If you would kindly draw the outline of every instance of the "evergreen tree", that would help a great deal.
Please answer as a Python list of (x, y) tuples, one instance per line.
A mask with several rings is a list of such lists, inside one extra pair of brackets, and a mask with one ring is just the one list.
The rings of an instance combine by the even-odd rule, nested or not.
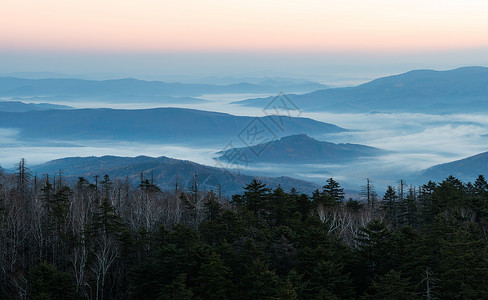
[(279, 299), (280, 292), (282, 291), (282, 284), (280, 278), (271, 270), (268, 267), (265, 263), (260, 260), (256, 259), (247, 267), (247, 271), (241, 282), (240, 291), (240, 299)]
[(268, 196), (270, 189), (266, 187), (266, 184), (264, 184), (260, 181), (255, 179), (244, 188), (245, 191), (243, 196), (238, 198), (234, 199), (237, 204), (242, 203), (245, 207), (247, 209), (253, 212), (258, 215), (265, 208), (267, 204)]
[(197, 286), (196, 291), (196, 296), (205, 299), (233, 299), (234, 287), (231, 278), (231, 271), (229, 267), (225, 266), (219, 255), (213, 252), (202, 262), (196, 282)]
[(189, 300), (194, 299), (194, 295), (191, 289), (187, 287), (186, 282), (187, 275), (184, 273), (179, 274), (170, 284), (165, 285), (159, 293), (158, 300), (171, 300), (175, 299), (182, 300)]
[(207, 220), (213, 221), (217, 219), (218, 217), (222, 212), (222, 204), (219, 203), (215, 194), (212, 190), (205, 197), (205, 204), (204, 202), (205, 212)]
[(472, 191), (469, 196), (468, 204), (470, 209), (476, 213), (476, 220), (484, 225), (488, 223), (488, 184), (486, 180), (483, 175), (479, 175), (476, 180), (472, 187)]
[(486, 240), (481, 239), (474, 228), (467, 227), (462, 225), (458, 225), (449, 230), (451, 233), (445, 234), (445, 241), (440, 252), (440, 264), (441, 266), (439, 275), (441, 291), (444, 298), (449, 299), (480, 299), (486, 297), (486, 292), (482, 290), (488, 286), (488, 262), (486, 258), (488, 255), (488, 249)]
[(367, 205), (373, 209), (374, 210), (376, 209), (377, 195), (376, 191), (374, 186), (369, 178), (366, 178), (366, 183), (365, 185), (361, 187), (361, 191), (360, 195), (366, 200)]
[(379, 276), (376, 280), (372, 282), (371, 288), (374, 293), (366, 298), (375, 299), (415, 299), (415, 293), (411, 291), (410, 287), (409, 278), (403, 278), (401, 273), (394, 270), (390, 270), (389, 272), (383, 275)]
[(26, 159), (22, 158), (19, 163), (17, 169), (17, 191), (18, 191), (22, 194), (26, 193), (28, 191), (31, 175), (30, 169), (26, 166), (25, 160)]
[(357, 238), (356, 263), (359, 268), (358, 272), (355, 274), (358, 285), (359, 283), (364, 288), (379, 276), (386, 274), (391, 269), (394, 267), (394, 261), (395, 245), (392, 236), (385, 223), (378, 220), (372, 220), (366, 227), (361, 228)]
[(419, 212), (422, 224), (426, 224), (431, 223), (434, 219), (437, 211), (433, 208), (434, 204), (435, 206), (433, 197), (435, 189), (437, 188), (437, 183), (430, 181), (424, 185), (419, 188), (419, 194), (418, 198), (419, 206)]
[(328, 178), (330, 179), (327, 179), (326, 184), (323, 188), (323, 192), (324, 194), (329, 196), (334, 202), (335, 203), (341, 203), (344, 199), (344, 192), (343, 188), (341, 188), (339, 183), (332, 178)]
[(345, 263), (350, 253), (346, 247), (334, 236), (327, 234), (328, 226), (317, 219), (308, 219), (299, 235), (298, 242), (298, 262), (295, 269), (298, 273), (303, 275), (301, 289), (303, 298), (307, 299), (340, 298), (350, 299), (354, 296), (351, 279), (345, 269)]
[(398, 203), (398, 220), (399, 226), (403, 226), (407, 225), (410, 226), (416, 226), (418, 222), (418, 211), (417, 198), (415, 190), (412, 186), (408, 192), (406, 196), (403, 200)]
[(61, 300), (76, 299), (80, 298), (76, 291), (76, 287), (72, 276), (70, 273), (57, 271), (56, 267), (45, 262), (43, 262), (29, 271), (29, 299), (46, 299)]
[(398, 197), (393, 187), (392, 186), (388, 186), (382, 200), (382, 208), (385, 212), (385, 216), (388, 221), (394, 226), (392, 227), (396, 227), (398, 222), (398, 208), (397, 210), (398, 204)]
[(268, 206), (269, 212), (269, 224), (272, 226), (279, 226), (284, 225), (286, 219), (288, 219), (291, 214), (293, 208), (293, 204), (290, 200), (288, 196), (279, 185), (269, 196), (269, 202)]

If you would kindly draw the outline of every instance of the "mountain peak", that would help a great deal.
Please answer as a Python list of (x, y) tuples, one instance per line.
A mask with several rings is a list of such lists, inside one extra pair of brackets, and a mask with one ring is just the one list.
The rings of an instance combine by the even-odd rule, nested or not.
[[(415, 70), (400, 74), (378, 78), (363, 84), (353, 87), (322, 89), (310, 93), (298, 95), (286, 95), (303, 110), (311, 111), (346, 112), (364, 113), (369, 112), (402, 112), (441, 113), (453, 113), (488, 112), (488, 68), (480, 66), (468, 66), (444, 71), (426, 70)], [(271, 100), (264, 98), (242, 100), (235, 103), (248, 106), (262, 106)]]
[(303, 141), (312, 142), (310, 141), (320, 142), (310, 137), (306, 134), (304, 133), (300, 133), (302, 134), (297, 134), (283, 137), (278, 141), (283, 142), (288, 142)]
[(156, 185), (163, 189), (173, 189), (176, 182), (184, 189), (190, 189), (195, 179), (195, 173), (198, 177), (199, 185), (204, 188), (217, 190), (217, 188), (221, 188), (224, 194), (230, 195), (242, 192), (242, 186), (256, 178), (265, 183), (272, 188), (280, 186), (288, 190), (294, 187), (305, 193), (310, 193), (319, 187), (316, 184), (301, 180), (285, 177), (274, 177), (256, 176), (234, 173), (230, 175), (229, 170), (204, 165), (189, 161), (170, 158), (165, 156), (157, 157), (144, 156), (130, 157), (109, 156), (71, 157), (54, 160), (30, 168), (40, 174), (53, 174), (62, 169), (67, 180), (76, 180), (80, 177), (91, 178), (95, 175), (109, 174), (110, 178), (128, 179), (133, 184), (139, 184), (141, 176), (152, 176)]
[(451, 175), (465, 181), (473, 181), (480, 175), (488, 176), (488, 152), (483, 152), (466, 158), (446, 163), (433, 166), (420, 172), (416, 177), (425, 180), (441, 181)]
[(384, 150), (363, 145), (351, 144), (336, 144), (329, 142), (316, 140), (305, 134), (298, 134), (287, 136), (280, 139), (253, 146), (218, 152), (219, 156), (217, 160), (226, 161), (236, 150), (244, 156), (249, 163), (259, 162), (266, 163), (334, 163), (346, 161), (351, 161), (363, 157), (370, 157), (382, 154)]

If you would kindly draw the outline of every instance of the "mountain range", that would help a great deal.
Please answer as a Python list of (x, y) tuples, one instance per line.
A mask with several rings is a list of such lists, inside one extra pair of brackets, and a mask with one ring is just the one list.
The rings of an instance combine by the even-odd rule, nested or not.
[(0, 101), (0, 111), (9, 112), (23, 112), (36, 110), (40, 110), (63, 109), (70, 109), (73, 107), (62, 105), (53, 104), (47, 103), (25, 103), (21, 101)]
[(254, 117), (238, 116), (222, 113), (179, 108), (158, 108), (154, 109), (127, 110), (115, 109), (80, 109), (33, 111), (13, 113), (9, 112), (0, 112), (0, 128), (15, 128), (20, 130), (19, 139), (50, 139), (66, 141), (73, 140), (99, 140), (148, 141), (160, 143), (176, 142), (183, 143), (192, 143), (206, 141), (226, 143), (232, 140), (249, 144), (259, 140), (258, 136), (252, 134), (259, 131), (264, 138), (273, 139), (292, 134), (304, 133), (311, 134), (322, 134), (342, 132), (347, 130), (334, 125), (300, 117), (280, 117), (276, 116)]
[(466, 182), (470, 181), (473, 182), (479, 175), (483, 175), (488, 178), (488, 152), (484, 152), (479, 154), (455, 161), (443, 164), (436, 165), (420, 172), (414, 176), (412, 176), (412, 181), (425, 183), (429, 180), (436, 181), (441, 181), (451, 175)]
[[(464, 67), (447, 71), (417, 70), (393, 76), (384, 77), (353, 87), (323, 89), (313, 92), (300, 95), (287, 95), (301, 109), (309, 111), (324, 111), (342, 113), (395, 112), (450, 113), (488, 112), (488, 67)], [(272, 98), (259, 98), (234, 102), (241, 105), (262, 107)]]
[(299, 164), (308, 163), (337, 163), (348, 162), (360, 158), (377, 156), (388, 152), (377, 148), (362, 145), (345, 143), (337, 144), (329, 142), (315, 140), (305, 134), (299, 134), (297, 135), (287, 136), (280, 139), (249, 147), (236, 148), (218, 152), (217, 160), (228, 162), (232, 162), (232, 160), (238, 160), (237, 163), (255, 163), (259, 162), (272, 163), (295, 163)]
[(188, 161), (174, 159), (162, 156), (156, 158), (144, 156), (130, 157), (102, 156), (104, 157), (73, 157), (54, 160), (43, 164), (31, 167), (31, 170), (39, 175), (43, 174), (58, 175), (60, 169), (65, 178), (76, 181), (80, 176), (90, 180), (96, 175), (103, 176), (107, 174), (113, 179), (117, 178), (122, 179), (128, 178), (134, 185), (140, 182), (141, 171), (147, 180), (152, 176), (156, 185), (163, 189), (175, 189), (176, 182), (184, 189), (190, 189), (194, 181), (194, 176), (197, 175), (197, 182), (201, 189), (212, 189), (216, 191), (220, 185), (223, 193), (229, 195), (242, 192), (242, 188), (255, 178), (260, 180), (271, 188), (280, 185), (284, 190), (289, 190), (294, 187), (300, 192), (309, 193), (318, 188), (316, 184), (287, 177), (263, 177), (239, 174), (231, 170), (207, 166)]
[(317, 83), (296, 83), (290, 86), (286, 82), (282, 83), (271, 80), (266, 80), (257, 84), (247, 83), (236, 83), (224, 85), (181, 83), (175, 82), (149, 81), (130, 78), (105, 80), (90, 80), (70, 78), (58, 78), (36, 79), (9, 77), (0, 77), (0, 97), (18, 100), (29, 100), (61, 101), (65, 102), (82, 100), (86, 101), (123, 102), (145, 102), (168, 103), (197, 103), (206, 101), (196, 98), (206, 94), (227, 94), (268, 93), (276, 94), (284, 90), (308, 90), (325, 88), (325, 86)]

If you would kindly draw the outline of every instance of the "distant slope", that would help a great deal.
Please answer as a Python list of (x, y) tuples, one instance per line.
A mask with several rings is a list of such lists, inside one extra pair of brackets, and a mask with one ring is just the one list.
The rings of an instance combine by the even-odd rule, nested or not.
[(310, 193), (318, 187), (318, 185), (308, 182), (287, 177), (266, 177), (232, 174), (223, 169), (203, 165), (192, 162), (163, 157), (154, 158), (145, 156), (129, 157), (105, 156), (101, 157), (74, 157), (55, 160), (30, 168), (38, 174), (58, 174), (59, 170), (63, 170), (63, 175), (75, 181), (80, 175), (92, 181), (95, 175), (101, 176), (108, 174), (112, 179), (117, 178), (124, 179), (128, 177), (132, 183), (137, 184), (140, 180), (140, 175), (142, 171), (148, 179), (152, 173), (156, 185), (163, 189), (174, 189), (177, 179), (180, 186), (184, 188), (190, 188), (193, 182), (194, 175), (197, 174), (197, 181), (201, 189), (216, 189), (220, 183), (224, 194), (242, 193), (242, 188), (255, 177), (272, 187), (279, 185), (287, 191), (293, 187), (301, 192)]
[(324, 134), (344, 131), (346, 130), (331, 124), (320, 122), (306, 118), (282, 118), (283, 127), (276, 127), (276, 117), (262, 117), (258, 118), (239, 116), (234, 116), (229, 114), (178, 108), (158, 108), (156, 109), (126, 110), (106, 109), (83, 109), (34, 111), (19, 113), (0, 112), (0, 128), (20, 128), (20, 138), (35, 139), (78, 140), (100, 140), (152, 141), (160, 143), (175, 142), (196, 142), (204, 140), (211, 140), (225, 142), (230, 142), (230, 139), (238, 140), (237, 135), (254, 124), (264, 124), (268, 130), (269, 135), (281, 136), (300, 133), (317, 133)]
[(26, 103), (19, 101), (0, 101), (0, 111), (9, 112), (23, 112), (37, 110), (63, 109), (71, 109), (72, 107), (67, 106), (63, 105), (59, 105), (47, 103), (41, 103), (37, 104), (33, 103)]
[(197, 79), (198, 81), (216, 85), (226, 85), (243, 82), (263, 86), (269, 86), (277, 88), (284, 92), (288, 91), (301, 92), (309, 92), (317, 90), (322, 89), (328, 88), (328, 86), (320, 83), (304, 79), (292, 78), (275, 76), (269, 77), (231, 77), (227, 76), (223, 77), (208, 76), (203, 78)]
[[(325, 89), (301, 95), (289, 95), (292, 101), (301, 109), (313, 111), (348, 112), (413, 112), (436, 113), (481, 112), (488, 112), (488, 68), (482, 67), (466, 67), (448, 71), (418, 70), (412, 71), (398, 75), (385, 77), (354, 87)], [(251, 99), (235, 102), (243, 105), (252, 106), (262, 106), (269, 101), (268, 97), (258, 99)]]
[(258, 93), (278, 93), (284, 91), (306, 89), (310, 91), (312, 87), (323, 88), (326, 86), (314, 83), (306, 83), (289, 86), (294, 89), (288, 89), (287, 85), (282, 86), (272, 80), (254, 84), (248, 83), (237, 83), (225, 85), (171, 83), (159, 81), (148, 81), (129, 78), (123, 79), (101, 80), (90, 80), (66, 78), (33, 79), (9, 77), (0, 77), (0, 97), (19, 97), (23, 100), (32, 98), (37, 99), (72, 101), (80, 100), (102, 100), (108, 102), (128, 102), (132, 101), (165, 103), (200, 102), (204, 100), (194, 98), (207, 94), (235, 94)]
[(465, 181), (473, 181), (480, 175), (488, 176), (488, 151), (480, 154), (463, 159), (431, 167), (417, 174), (414, 178), (418, 180), (427, 182), (428, 180), (437, 181), (441, 181), (451, 175)]
[(231, 161), (237, 152), (250, 163), (256, 162), (279, 163), (336, 163), (349, 161), (364, 157), (370, 157), (379, 155), (387, 152), (377, 148), (355, 144), (336, 144), (328, 142), (318, 141), (304, 134), (289, 136), (277, 140), (251, 147), (238, 148), (219, 152), (218, 160), (227, 161)]

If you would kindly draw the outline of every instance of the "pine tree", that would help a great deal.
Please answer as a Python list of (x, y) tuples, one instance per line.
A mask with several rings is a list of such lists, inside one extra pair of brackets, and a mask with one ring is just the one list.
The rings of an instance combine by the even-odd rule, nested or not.
[(473, 183), (472, 193), (468, 196), (470, 196), (469, 201), (469, 208), (473, 210), (476, 214), (476, 221), (484, 224), (488, 223), (488, 184), (486, 180), (483, 175), (479, 175), (474, 184)]
[(357, 243), (356, 256), (357, 265), (360, 266), (355, 276), (358, 276), (356, 280), (363, 288), (368, 285), (379, 276), (386, 274), (393, 266), (395, 250), (395, 245), (393, 241), (391, 232), (388, 229), (385, 223), (378, 220), (373, 220), (365, 227), (360, 229), (360, 231), (356, 239)]
[(418, 212), (417, 197), (416, 192), (414, 187), (410, 187), (406, 197), (402, 198), (404, 199), (398, 203), (398, 220), (399, 226), (406, 226), (404, 225), (412, 226), (416, 226), (418, 222)]
[(266, 184), (264, 184), (260, 181), (255, 179), (243, 189), (246, 191), (242, 197), (242, 201), (244, 205), (248, 210), (253, 212), (257, 215), (265, 209), (267, 205), (268, 196), (270, 189), (266, 187)]
[(234, 287), (231, 278), (231, 271), (229, 267), (225, 266), (219, 255), (214, 252), (212, 252), (209, 257), (205, 258), (200, 268), (198, 276), (196, 280), (197, 285), (196, 292), (196, 296), (205, 299), (232, 299)]
[(76, 291), (76, 287), (72, 276), (70, 273), (57, 271), (56, 267), (45, 262), (43, 262), (29, 271), (29, 299), (51, 299), (55, 300), (72, 299), (76, 299), (80, 298)]
[(385, 274), (380, 276), (372, 282), (371, 288), (373, 291), (373, 295), (368, 295), (368, 298), (373, 299), (414, 299), (415, 294), (410, 287), (409, 279), (402, 277), (402, 272), (391, 270)]
[(171, 300), (175, 299), (182, 300), (189, 300), (194, 299), (194, 294), (190, 288), (188, 288), (186, 282), (187, 278), (187, 274), (183, 273), (177, 276), (175, 280), (174, 280), (169, 284), (165, 285), (159, 294), (158, 300)]
[(341, 188), (339, 183), (332, 178), (328, 178), (326, 182), (327, 183), (323, 188), (323, 192), (327, 195), (328, 195), (333, 199), (334, 203), (342, 203), (344, 199), (344, 192), (343, 188)]
[(486, 258), (488, 255), (488, 246), (486, 241), (482, 239), (476, 229), (458, 224), (452, 228), (450, 233), (445, 234), (445, 242), (440, 252), (440, 263), (441, 267), (439, 276), (441, 289), (443, 297), (449, 299), (480, 299), (486, 297), (486, 293), (484, 290), (488, 284), (488, 262)]
[(222, 204), (218, 202), (217, 198), (214, 192), (212, 191), (211, 191), (205, 195), (205, 202), (204, 204), (206, 216), (207, 220), (213, 221), (217, 219), (220, 215), (222, 212)]
[(24, 157), (22, 158), (19, 163), (17, 169), (17, 189), (21, 194), (25, 194), (28, 191), (30, 179), (31, 177), (31, 173), (29, 168), (27, 168)]
[(366, 178), (366, 185), (362, 186), (360, 195), (364, 198), (366, 199), (366, 204), (374, 210), (376, 209), (377, 195), (376, 191), (374, 186), (369, 178)]
[(392, 227), (397, 227), (398, 217), (397, 218), (398, 212), (398, 197), (395, 191), (392, 186), (388, 186), (382, 200), (382, 208), (385, 212), (385, 216), (388, 221), (394, 226)]

